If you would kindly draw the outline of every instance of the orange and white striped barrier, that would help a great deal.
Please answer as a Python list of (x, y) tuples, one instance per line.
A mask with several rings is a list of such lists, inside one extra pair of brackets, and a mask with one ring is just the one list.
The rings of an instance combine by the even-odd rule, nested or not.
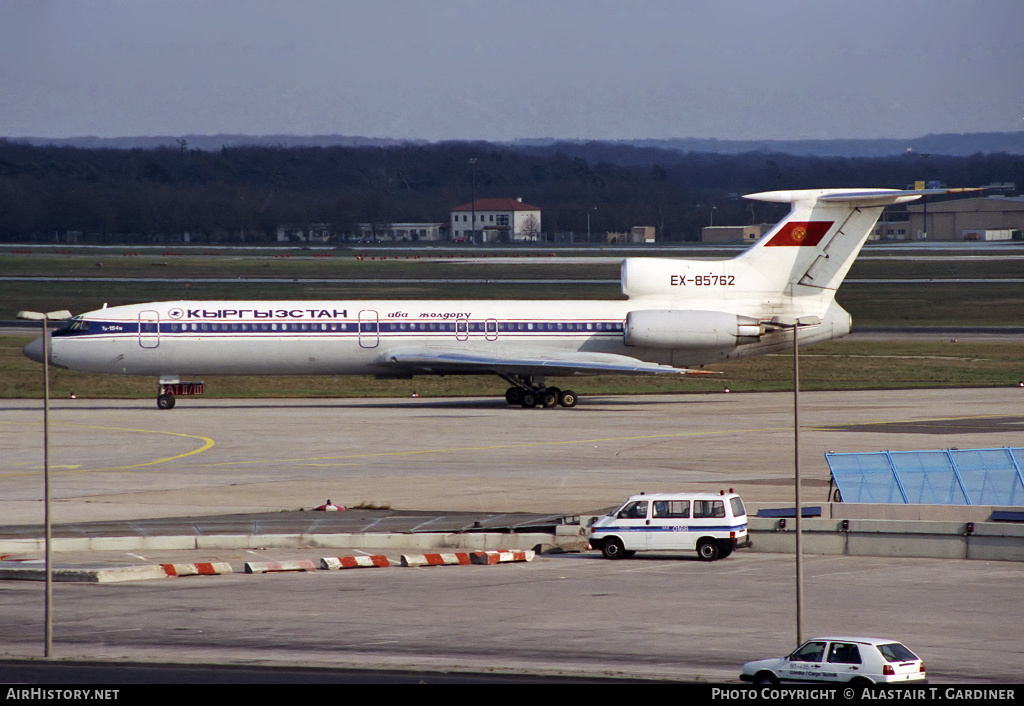
[(328, 557), (320, 559), (320, 569), (325, 570), (335, 570), (351, 568), (374, 567), (390, 568), (390, 563), (386, 556), (380, 555), (364, 556)]
[(168, 576), (218, 575), (234, 573), (229, 563), (225, 562), (200, 562), (196, 563), (177, 564), (173, 563), (161, 564), (167, 575)]
[(424, 566), (455, 565), (468, 565), (473, 563), (469, 553), (458, 552), (456, 553), (434, 553), (411, 555), (401, 555), (400, 565), (403, 567)]
[(493, 550), (489, 551), (478, 551), (471, 554), (472, 563), (476, 564), (489, 565), (501, 563), (520, 562), (528, 562), (533, 560), (535, 556), (535, 550)]

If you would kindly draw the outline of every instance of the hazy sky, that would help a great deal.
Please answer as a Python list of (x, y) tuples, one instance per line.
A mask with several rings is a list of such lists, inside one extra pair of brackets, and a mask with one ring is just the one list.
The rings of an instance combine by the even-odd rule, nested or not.
[(0, 0), (0, 136), (116, 136), (239, 133), (337, 134), (434, 140), (550, 137), (594, 139), (697, 137), (756, 139), (912, 137), (932, 133), (1024, 130), (1024, 0), (339, 0)]

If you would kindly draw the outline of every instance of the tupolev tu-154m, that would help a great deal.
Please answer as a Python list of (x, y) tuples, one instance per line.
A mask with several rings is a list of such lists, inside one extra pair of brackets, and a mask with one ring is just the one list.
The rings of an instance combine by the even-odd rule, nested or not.
[[(497, 374), (510, 384), (505, 396), (510, 405), (575, 407), (577, 394), (546, 385), (544, 377), (596, 374), (695, 374), (697, 366), (786, 350), (797, 335), (800, 346), (836, 338), (849, 333), (852, 319), (833, 297), (885, 206), (962, 190), (817, 189), (767, 192), (748, 195), (747, 199), (792, 204), (787, 216), (746, 250), (732, 259), (625, 258), (621, 264), (621, 287), (626, 299), (602, 301), (494, 300), (168, 301), (110, 307), (78, 315), (50, 335), (50, 364), (82, 372), (159, 376), (158, 407), (170, 410), (177, 396), (203, 390), (201, 382), (183, 382), (183, 376), (226, 375), (372, 375), (383, 376)], [(42, 337), (23, 348), (29, 358), (42, 362)]]

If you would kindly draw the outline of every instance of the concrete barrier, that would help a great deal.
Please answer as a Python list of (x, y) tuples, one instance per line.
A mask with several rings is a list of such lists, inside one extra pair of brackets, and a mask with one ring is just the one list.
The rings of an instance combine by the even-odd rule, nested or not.
[(218, 575), (234, 573), (229, 563), (225, 562), (200, 562), (198, 563), (171, 563), (161, 564), (167, 575), (168, 576)]
[(299, 572), (316, 571), (317, 568), (313, 560), (307, 559), (302, 560), (257, 562), (245, 562), (244, 573), (248, 574), (261, 573), (292, 572), (299, 571)]
[[(927, 520), (803, 519), (802, 524), (802, 547), (805, 554), (834, 554), (843, 555), (1024, 561), (1024, 525), (987, 522), (931, 521)], [(787, 553), (795, 552), (795, 519), (788, 518), (783, 528), (780, 519), (748, 517), (748, 530), (753, 543), (752, 551)]]
[[(52, 581), (57, 582), (111, 583), (116, 582), (168, 578), (165, 570), (159, 565), (143, 565), (139, 566), (109, 567), (52, 567)], [(45, 567), (34, 563), (19, 566), (13, 565), (0, 566), (0, 580), (4, 579), (42, 581), (46, 580)]]
[(473, 562), (470, 554), (461, 552), (455, 553), (435, 553), (402, 555), (400, 561), (401, 567), (430, 566), (453, 565), (469, 565)]
[(364, 556), (327, 557), (320, 560), (320, 569), (325, 570), (335, 570), (351, 568), (390, 567), (390, 562), (385, 555), (369, 555)]
[(534, 550), (510, 551), (506, 550), (504, 551), (488, 551), (472, 552), (470, 556), (472, 563), (476, 564), (491, 565), (500, 563), (521, 562), (528, 562), (533, 560), (535, 556)]

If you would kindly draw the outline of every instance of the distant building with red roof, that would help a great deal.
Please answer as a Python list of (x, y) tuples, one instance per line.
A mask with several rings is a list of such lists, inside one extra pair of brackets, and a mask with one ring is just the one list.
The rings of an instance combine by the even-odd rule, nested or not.
[[(541, 234), (541, 209), (523, 202), (520, 198), (482, 198), (455, 207), (451, 211), (451, 236), (454, 241), (477, 242), (504, 242), (537, 241)], [(473, 224), (474, 212), (476, 220)]]

